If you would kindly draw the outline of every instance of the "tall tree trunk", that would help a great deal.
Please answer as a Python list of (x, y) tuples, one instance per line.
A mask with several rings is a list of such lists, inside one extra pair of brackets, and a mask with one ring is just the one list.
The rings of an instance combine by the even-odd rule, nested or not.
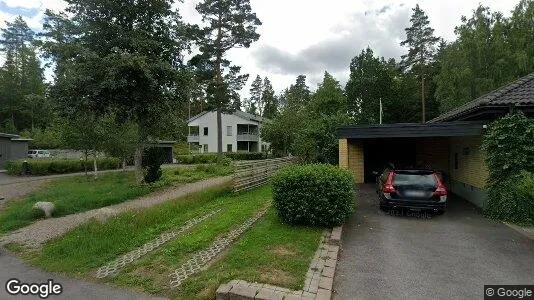
[(217, 157), (219, 162), (222, 158), (222, 107), (223, 103), (222, 86), (221, 66), (222, 54), (221, 46), (222, 34), (221, 27), (222, 17), (222, 13), (220, 10), (218, 19), (219, 23), (216, 46), (217, 45), (216, 61), (215, 63), (216, 81), (217, 105)]
[(142, 154), (143, 148), (142, 150), (142, 145), (138, 145), (138, 146), (135, 151), (134, 160), (135, 171), (136, 181), (137, 185), (142, 183), (144, 178), (143, 174), (142, 163)]
[(97, 180), (98, 178), (98, 170), (97, 159), (97, 155), (96, 150), (93, 154), (93, 159), (94, 175), (94, 180)]
[(425, 102), (425, 79), (423, 76), (422, 81), (422, 123), (425, 123), (426, 120), (425, 115), (426, 117)]
[[(424, 67), (424, 63), (423, 50), (421, 50), (420, 55), (420, 74), (421, 84), (421, 88), (422, 96), (421, 94), (422, 104), (422, 123), (425, 123), (426, 120), (425, 115), (426, 115), (425, 108), (425, 81)], [(424, 47), (421, 48), (424, 49)]]

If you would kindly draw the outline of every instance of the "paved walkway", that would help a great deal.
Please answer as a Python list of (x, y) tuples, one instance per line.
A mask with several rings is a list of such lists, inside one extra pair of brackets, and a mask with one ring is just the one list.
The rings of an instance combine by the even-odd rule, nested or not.
[(335, 299), (483, 299), (483, 284), (534, 284), (534, 241), (522, 235), (505, 225), (485, 218), (476, 212), (473, 206), (460, 199), (452, 199), (447, 212), (441, 216), (436, 216), (431, 219), (420, 219), (413, 217), (387, 215), (379, 210), (377, 196), (372, 185), (362, 185), (357, 198), (358, 205), (357, 212), (345, 226), (342, 241), (342, 252), (339, 259), (333, 288), (337, 291)]
[(127, 210), (145, 208), (184, 196), (188, 194), (198, 192), (208, 188), (218, 186), (230, 182), (233, 178), (230, 176), (213, 178), (170, 188), (160, 191), (132, 200), (106, 207), (76, 214), (68, 215), (63, 217), (46, 219), (40, 220), (26, 227), (17, 230), (5, 236), (0, 238), (0, 245), (13, 242), (24, 244), (31, 247), (37, 247), (51, 239), (62, 235), (81, 224), (86, 223), (90, 218), (95, 218), (103, 220)]
[(38, 283), (47, 282), (48, 279), (52, 279), (56, 283), (62, 284), (63, 292), (60, 296), (52, 296), (48, 299), (78, 299), (82, 300), (105, 299), (116, 299), (120, 300), (141, 299), (164, 299), (136, 293), (122, 289), (94, 283), (71, 279), (59, 275), (38, 270), (29, 266), (21, 260), (4, 250), (0, 248), (0, 299), (4, 299), (8, 300), (13, 299), (40, 299), (35, 296), (12, 296), (7, 293), (5, 287), (5, 283), (12, 278), (16, 278), (25, 283)]

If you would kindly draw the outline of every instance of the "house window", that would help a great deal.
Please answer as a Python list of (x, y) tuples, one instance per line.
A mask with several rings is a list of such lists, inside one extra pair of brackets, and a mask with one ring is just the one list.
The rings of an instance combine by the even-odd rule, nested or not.
[(227, 152), (232, 152), (232, 149), (233, 145), (231, 144), (227, 144)]
[(204, 132), (204, 136), (208, 136), (208, 127), (205, 127), (203, 128)]
[(454, 156), (454, 168), (456, 171), (459, 167), (459, 162), (458, 153), (455, 153)]
[(232, 126), (227, 126), (227, 136), (232, 136)]
[(206, 153), (208, 152), (208, 144), (204, 144), (203, 147), (203, 152)]

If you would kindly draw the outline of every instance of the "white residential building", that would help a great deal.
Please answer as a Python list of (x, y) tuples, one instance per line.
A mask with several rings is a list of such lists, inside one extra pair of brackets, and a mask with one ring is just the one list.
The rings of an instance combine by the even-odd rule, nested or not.
[[(262, 142), (260, 135), (260, 131), (262, 123), (267, 120), (261, 117), (240, 111), (236, 111), (233, 113), (222, 113), (222, 140), (223, 152), (253, 152), (268, 151), (269, 147), (268, 143)], [(188, 120), (189, 131), (188, 140), (191, 152), (196, 153), (209, 153), (217, 152), (217, 115), (216, 111), (206, 111)]]

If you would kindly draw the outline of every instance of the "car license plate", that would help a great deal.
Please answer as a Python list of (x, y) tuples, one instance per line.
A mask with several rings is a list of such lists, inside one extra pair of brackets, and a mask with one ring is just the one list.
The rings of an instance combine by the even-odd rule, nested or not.
[(423, 191), (406, 191), (405, 194), (406, 197), (424, 197), (426, 193)]

